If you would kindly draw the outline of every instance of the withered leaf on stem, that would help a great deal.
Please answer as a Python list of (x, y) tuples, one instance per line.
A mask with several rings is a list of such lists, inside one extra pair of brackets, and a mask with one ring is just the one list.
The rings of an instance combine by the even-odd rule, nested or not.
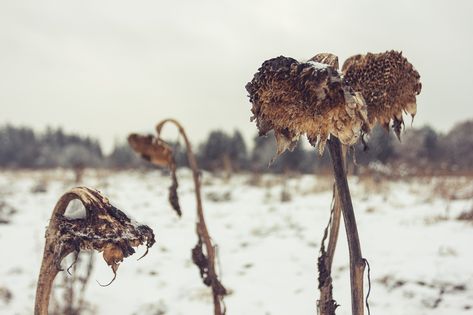
[(209, 261), (207, 257), (203, 252), (203, 241), (199, 238), (198, 242), (192, 250), (192, 259), (194, 263), (199, 269), (200, 275), (204, 284), (214, 289), (213, 292), (217, 294), (221, 297), (226, 296), (227, 292), (225, 288), (221, 283), (218, 278), (216, 274), (211, 274), (209, 267)]
[(182, 215), (177, 192), (178, 184), (176, 173), (177, 167), (172, 148), (170, 145), (161, 139), (157, 138), (152, 135), (146, 135), (132, 134), (128, 136), (128, 141), (133, 150), (142, 156), (146, 160), (159, 167), (166, 167), (171, 173), (172, 184), (169, 188), (169, 202), (178, 215), (178, 217)]
[(178, 216), (182, 216), (182, 212), (180, 207), (178, 195), (177, 193), (178, 183), (175, 169), (174, 169), (172, 170), (171, 171), (171, 177), (172, 183), (170, 187), (169, 188), (169, 201), (173, 209), (177, 212)]

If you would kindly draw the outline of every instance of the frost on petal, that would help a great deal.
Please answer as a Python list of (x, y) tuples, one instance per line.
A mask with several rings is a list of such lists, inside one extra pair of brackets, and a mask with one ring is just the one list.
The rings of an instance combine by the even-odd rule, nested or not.
[(321, 63), (329, 65), (335, 69), (338, 69), (339, 67), (339, 63), (338, 58), (336, 55), (329, 53), (319, 53), (310, 59), (310, 61), (318, 62)]

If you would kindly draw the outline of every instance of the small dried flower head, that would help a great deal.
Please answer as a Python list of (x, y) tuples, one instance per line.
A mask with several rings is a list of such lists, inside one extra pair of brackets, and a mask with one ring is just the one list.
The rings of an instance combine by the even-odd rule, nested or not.
[(169, 189), (169, 202), (178, 215), (182, 215), (177, 192), (178, 184), (176, 173), (177, 167), (172, 147), (167, 143), (161, 139), (157, 138), (152, 135), (146, 135), (132, 134), (128, 136), (128, 141), (133, 150), (139, 154), (146, 160), (159, 167), (163, 167), (167, 168), (171, 171), (172, 183)]
[[(282, 56), (265, 61), (254, 76), (253, 80), (246, 85), (252, 105), (253, 120), (255, 119), (260, 135), (265, 135), (269, 130), (274, 130), (278, 146), (278, 155), (288, 149), (292, 149), (300, 136), (306, 134), (310, 142), (314, 145), (318, 143), (319, 152), (322, 152), (326, 141), (330, 134), (338, 137), (343, 144), (354, 144), (360, 135), (362, 126), (366, 118), (366, 107), (361, 95), (353, 92), (350, 87), (346, 85), (337, 69), (338, 61), (335, 56), (328, 54), (315, 56), (310, 62), (299, 62), (294, 59)], [(327, 62), (322, 63), (316, 61)]]
[(98, 191), (85, 187), (79, 187), (73, 189), (64, 195), (59, 201), (68, 203), (71, 200), (77, 198), (82, 202), (86, 210), (86, 216), (83, 218), (69, 218), (62, 214), (58, 214), (53, 222), (54, 228), (50, 231), (55, 231), (56, 235), (49, 235), (48, 238), (54, 239), (53, 245), (59, 249), (54, 251), (56, 254), (55, 260), (58, 266), (64, 255), (71, 252), (78, 252), (82, 250), (96, 250), (103, 253), (104, 259), (111, 268), (115, 274), (121, 261), (135, 252), (134, 247), (145, 244), (149, 249), (155, 242), (155, 237), (153, 231), (148, 226), (139, 224), (130, 218), (123, 212), (110, 204), (109, 200)]
[(368, 107), (368, 119), (371, 127), (377, 122), (388, 128), (392, 119), (393, 127), (398, 137), (400, 137), (400, 133), (403, 122), (403, 113), (409, 113), (413, 118), (416, 113), (416, 97), (421, 91), (420, 75), (402, 54), (402, 53), (394, 51), (389, 51), (383, 53), (360, 55), (353, 56), (346, 60), (342, 68), (345, 84), (350, 86), (353, 90), (362, 94)]
[(142, 156), (142, 158), (160, 167), (170, 167), (175, 164), (172, 147), (164, 141), (155, 137), (151, 135), (146, 135), (132, 134), (128, 136), (128, 141), (133, 150)]

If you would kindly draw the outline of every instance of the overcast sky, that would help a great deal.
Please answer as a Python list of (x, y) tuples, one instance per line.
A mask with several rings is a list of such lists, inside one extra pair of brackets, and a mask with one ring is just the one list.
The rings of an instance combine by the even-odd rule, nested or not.
[(174, 116), (186, 126), (192, 141), (202, 141), (210, 129), (233, 130), (238, 127), (248, 140), (257, 132), (254, 123), (249, 123), (250, 107), (244, 87), (264, 60), (281, 55), (290, 56), (300, 60), (307, 59), (320, 52), (336, 53), (342, 61), (352, 54), (400, 49), (421, 74), (423, 89), (419, 99), (415, 126), (430, 124), (441, 130), (448, 130), (455, 122), (473, 118), (471, 95), (473, 87), (473, 1), (394, 0), (320, 1), (233, 0), (111, 1), (40, 1), (2, 0), (0, 6), (0, 124), (28, 125), (40, 130), (49, 125), (96, 137), (108, 148), (116, 141), (122, 141), (130, 131), (151, 131), (158, 120)]

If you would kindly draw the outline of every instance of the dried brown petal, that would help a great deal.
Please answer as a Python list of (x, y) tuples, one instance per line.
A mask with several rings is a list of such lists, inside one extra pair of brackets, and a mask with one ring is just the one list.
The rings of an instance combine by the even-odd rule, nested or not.
[(118, 268), (118, 264), (123, 261), (124, 256), (122, 251), (120, 247), (112, 243), (107, 243), (109, 244), (106, 244), (103, 250), (103, 257), (107, 264), (107, 265), (111, 266), (114, 271)]

